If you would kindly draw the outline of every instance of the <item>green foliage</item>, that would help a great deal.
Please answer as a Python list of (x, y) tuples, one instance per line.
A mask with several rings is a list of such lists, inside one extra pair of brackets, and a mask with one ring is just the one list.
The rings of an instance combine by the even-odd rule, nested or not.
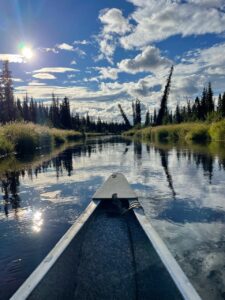
[(222, 118), (222, 117), (221, 113), (217, 111), (213, 111), (213, 112), (208, 113), (206, 117), (206, 121), (208, 124), (212, 124), (211, 123), (220, 121)]
[(52, 128), (46, 126), (36, 125), (32, 123), (18, 122), (9, 123), (1, 127), (0, 136), (0, 140), (1, 144), (0, 149), (0, 153), (3, 154), (8, 153), (14, 151), (21, 153), (32, 153), (38, 148), (48, 147), (52, 147), (56, 144), (64, 143), (64, 142), (78, 139), (82, 136), (80, 132), (69, 130), (63, 130)]
[(134, 136), (138, 134), (138, 129), (133, 128), (123, 133), (124, 136), (130, 136), (130, 137)]
[(192, 140), (196, 142), (202, 142), (209, 141), (211, 139), (209, 133), (209, 126), (208, 126), (205, 124), (197, 124), (186, 134), (185, 139), (188, 140)]
[(124, 133), (125, 136), (130, 136), (139, 137), (157, 142), (158, 141), (166, 141), (164, 140), (173, 141), (180, 141), (191, 140), (197, 142), (203, 142), (212, 140), (213, 141), (225, 141), (225, 120), (224, 120), (210, 124), (204, 123), (186, 123), (170, 125), (165, 125), (154, 127), (147, 127), (142, 129), (136, 130), (138, 129), (132, 129)]
[(222, 121), (211, 124), (210, 128), (209, 129), (209, 133), (212, 139), (212, 140), (221, 141), (225, 141), (225, 120), (222, 120)]
[(3, 156), (7, 154), (12, 153), (14, 149), (14, 145), (10, 142), (12, 141), (7, 140), (7, 138), (2, 134), (2, 130), (0, 130), (0, 156)]

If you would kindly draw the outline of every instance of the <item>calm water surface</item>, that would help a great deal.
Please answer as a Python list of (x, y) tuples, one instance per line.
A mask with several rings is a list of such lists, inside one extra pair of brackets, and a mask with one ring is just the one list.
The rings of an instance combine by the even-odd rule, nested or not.
[(0, 222), (0, 299), (8, 299), (39, 263), (76, 219), (90, 201), (95, 191), (106, 179), (113, 172), (123, 172), (139, 196), (147, 217), (151, 220), (156, 229), (200, 294), (205, 299), (225, 299), (225, 149), (224, 144), (213, 144), (205, 146), (189, 145), (156, 145), (130, 141), (120, 138), (108, 137), (88, 141), (83, 144), (72, 146), (58, 153), (53, 153), (52, 157), (45, 155), (33, 158), (4, 159), (0, 161), (0, 181), (1, 187)]

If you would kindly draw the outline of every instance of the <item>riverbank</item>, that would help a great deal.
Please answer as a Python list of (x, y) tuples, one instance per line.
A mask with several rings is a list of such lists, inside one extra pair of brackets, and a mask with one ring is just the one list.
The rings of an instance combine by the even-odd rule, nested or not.
[(123, 133), (124, 136), (130, 136), (142, 138), (149, 140), (156, 141), (160, 141), (167, 140), (171, 141), (186, 140), (192, 140), (197, 142), (214, 141), (225, 141), (225, 120), (224, 120), (210, 124), (204, 123), (186, 123), (170, 125), (165, 125), (154, 127), (148, 127), (140, 129), (132, 129), (128, 131)]
[(76, 140), (82, 137), (82, 135), (80, 132), (71, 130), (63, 130), (54, 128), (50, 128), (46, 126), (43, 126), (31, 123), (19, 122), (13, 122), (0, 127), (0, 157), (14, 152), (21, 153), (30, 153), (34, 152), (37, 148), (46, 147), (53, 147), (60, 144), (70, 141)]

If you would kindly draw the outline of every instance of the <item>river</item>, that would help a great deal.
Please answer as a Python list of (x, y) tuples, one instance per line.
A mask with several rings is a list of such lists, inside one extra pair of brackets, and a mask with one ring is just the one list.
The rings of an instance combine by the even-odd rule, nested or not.
[(0, 221), (0, 299), (8, 299), (41, 261), (89, 203), (95, 191), (112, 172), (122, 172), (127, 178), (137, 193), (147, 216), (203, 299), (225, 299), (225, 145), (216, 143), (208, 145), (174, 144), (148, 144), (119, 137), (101, 137), (72, 145), (67, 148), (59, 149), (50, 154), (40, 153), (31, 157), (19, 157), (0, 159), (0, 182), (1, 186)]

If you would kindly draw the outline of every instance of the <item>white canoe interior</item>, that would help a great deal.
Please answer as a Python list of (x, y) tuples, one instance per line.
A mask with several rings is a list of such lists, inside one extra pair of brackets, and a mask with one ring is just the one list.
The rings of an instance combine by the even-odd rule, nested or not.
[[(200, 300), (199, 296), (182, 270), (168, 249), (147, 219), (142, 208), (136, 208), (133, 204), (138, 197), (131, 188), (123, 174), (118, 173), (110, 176), (103, 186), (96, 192), (90, 204), (36, 269), (12, 297), (13, 300), (34, 299), (111, 299), (158, 299), (173, 300), (177, 299)], [(115, 204), (120, 200), (128, 208), (130, 203), (130, 207), (125, 214), (116, 213)], [(98, 201), (112, 199), (113, 194), (117, 194), (117, 201)]]
[(93, 200), (110, 200), (114, 197), (121, 200), (121, 199), (132, 200), (136, 199), (138, 198), (136, 194), (131, 188), (125, 176), (121, 173), (113, 173), (106, 181), (96, 192), (93, 197)]

